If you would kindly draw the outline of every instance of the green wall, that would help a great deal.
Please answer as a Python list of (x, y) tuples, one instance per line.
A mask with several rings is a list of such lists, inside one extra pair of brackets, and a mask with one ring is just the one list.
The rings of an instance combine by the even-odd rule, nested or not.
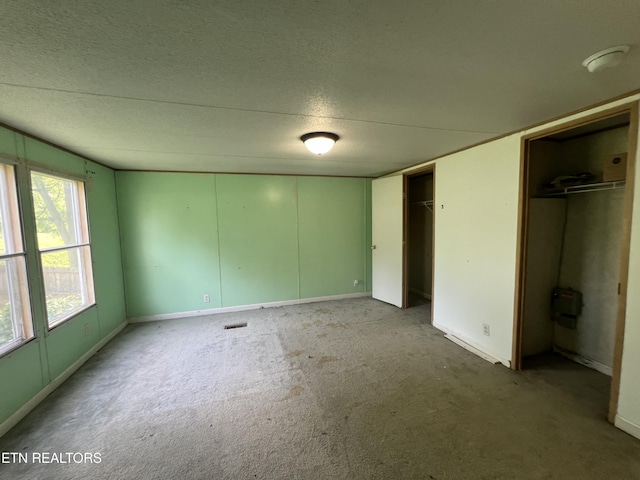
[[(365, 291), (366, 283), (366, 256), (371, 253), (366, 240), (365, 209), (365, 182), (359, 180), (357, 184), (350, 179), (331, 179), (312, 177), (303, 177), (298, 180), (299, 190), (298, 202), (300, 285), (300, 297), (305, 298), (339, 294), (351, 291)], [(361, 284), (361, 288), (352, 287), (355, 279)]]
[[(28, 259), (36, 254), (35, 236), (29, 185), (29, 166), (85, 178), (91, 236), (96, 305), (50, 331), (46, 329), (44, 294), (37, 265), (29, 259), (30, 288), (36, 338), (0, 359), (0, 424), (6, 420), (100, 341), (121, 325), (129, 317), (182, 312), (370, 291), (371, 183), (369, 179), (251, 175), (117, 172), (12, 131), (0, 128), (0, 156), (16, 164)], [(210, 295), (210, 302), (204, 302), (204, 294)]]
[[(370, 180), (357, 178), (298, 177), (292, 176), (130, 172), (116, 173), (123, 255), (127, 313), (130, 318), (352, 293), (370, 291)], [(205, 294), (210, 295), (210, 303), (202, 301)], [(359, 286), (352, 285), (357, 278)]]
[(217, 208), (219, 213), (218, 230), (220, 241), (220, 269), (222, 306), (233, 306), (295, 299), (299, 297), (299, 259), (297, 216), (297, 181), (295, 177), (224, 175), (217, 175)]
[[(0, 423), (2, 423), (100, 341), (126, 320), (115, 184), (115, 176), (112, 170), (6, 129), (0, 128), (0, 155), (7, 161), (15, 163), (20, 194), (27, 255), (27, 266), (30, 276), (30, 293), (36, 338), (8, 354), (0, 357)], [(53, 172), (80, 176), (85, 179), (92, 247), (93, 270), (96, 299), (96, 305), (50, 331), (46, 331), (44, 313), (44, 296), (37, 265), (32, 259), (36, 255), (33, 217), (28, 179), (30, 165)]]
[(216, 208), (211, 208), (216, 199), (215, 177), (211, 175), (197, 175), (129, 173), (118, 172), (117, 176), (124, 268), (127, 288), (126, 293), (129, 316), (138, 316), (139, 306), (144, 304), (149, 312), (157, 313), (191, 310), (195, 300), (202, 300), (204, 294), (211, 295), (211, 305), (220, 305), (217, 220)]

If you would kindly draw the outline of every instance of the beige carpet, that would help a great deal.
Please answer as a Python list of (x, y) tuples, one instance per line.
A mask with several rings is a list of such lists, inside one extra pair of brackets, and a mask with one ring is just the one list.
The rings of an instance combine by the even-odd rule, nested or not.
[[(551, 355), (520, 374), (482, 360), (443, 338), (443, 334), (428, 324), (428, 304), (403, 311), (368, 298), (362, 298), (171, 321), (131, 325), (0, 441), (1, 452), (24, 452), (29, 463), (0, 464), (0, 479), (517, 479), (640, 479), (640, 442), (605, 422), (609, 377)], [(58, 454), (72, 463), (33, 463), (32, 454)], [(76, 463), (65, 453), (99, 453), (100, 463)], [(224, 330), (223, 325), (247, 322), (246, 328)]]

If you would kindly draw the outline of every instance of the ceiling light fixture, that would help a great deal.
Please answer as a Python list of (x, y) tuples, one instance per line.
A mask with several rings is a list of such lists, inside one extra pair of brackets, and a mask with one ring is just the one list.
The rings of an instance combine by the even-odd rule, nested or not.
[(317, 155), (322, 155), (330, 151), (339, 138), (339, 136), (333, 133), (327, 132), (311, 132), (301, 136), (300, 139), (309, 151)]
[(592, 55), (583, 61), (582, 65), (588, 69), (588, 71), (592, 73), (608, 67), (612, 67), (617, 65), (622, 61), (622, 57), (627, 53), (630, 47), (626, 45), (622, 45), (603, 50)]

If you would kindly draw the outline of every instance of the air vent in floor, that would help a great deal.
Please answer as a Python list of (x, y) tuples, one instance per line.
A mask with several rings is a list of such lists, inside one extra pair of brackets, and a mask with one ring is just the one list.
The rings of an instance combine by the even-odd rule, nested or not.
[(242, 328), (247, 326), (247, 325), (246, 321), (245, 323), (241, 323), (225, 325), (224, 328), (225, 329), (229, 329)]

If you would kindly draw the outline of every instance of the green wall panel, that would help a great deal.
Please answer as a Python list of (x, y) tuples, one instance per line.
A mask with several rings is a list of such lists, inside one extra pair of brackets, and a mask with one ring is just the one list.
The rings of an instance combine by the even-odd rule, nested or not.
[[(300, 283), (301, 298), (308, 298), (366, 291), (366, 268), (363, 247), (365, 240), (365, 181), (361, 179), (301, 177), (298, 181), (299, 203)], [(358, 280), (359, 285), (354, 286), (354, 280)]]
[(32, 341), (2, 358), (0, 362), (0, 423), (6, 419), (44, 387), (38, 342)]
[(87, 204), (88, 204), (92, 245), (92, 254), (96, 300), (99, 317), (100, 338), (106, 336), (122, 323), (126, 317), (119, 229), (116, 197), (115, 174), (113, 170), (96, 165), (91, 167), (89, 172), (90, 178), (86, 184)]
[[(185, 312), (210, 308), (235, 306), (370, 291), (371, 182), (367, 179), (257, 175), (119, 172), (116, 173), (128, 317), (134, 317)], [(203, 294), (211, 295), (211, 303), (202, 303)]]
[(220, 262), (222, 281), (222, 303), (225, 307), (287, 300), (299, 298), (298, 270), (297, 207), (297, 177), (245, 175), (216, 175), (217, 186), (220, 244)]
[(7, 156), (11, 159), (15, 159), (17, 157), (16, 134), (12, 131), (0, 127), (0, 154), (3, 154)]
[[(127, 315), (133, 317), (221, 307), (218, 257), (215, 176), (198, 174), (117, 172), (117, 184), (127, 306)], [(203, 302), (204, 294), (210, 295), (210, 303)]]
[(49, 365), (49, 370), (52, 380), (56, 378), (88, 351), (100, 340), (100, 336), (98, 320), (98, 313), (96, 308), (90, 308), (90, 309), (51, 330), (46, 338), (47, 348), (47, 354)]
[[(8, 355), (0, 357), (0, 423), (6, 420), (44, 387), (68, 368), (126, 319), (119, 236), (118, 231), (116, 193), (113, 171), (77, 156), (30, 138), (0, 128), (0, 151), (9, 155), (13, 153), (23, 159), (26, 166), (87, 178), (86, 189), (92, 245), (92, 253), (96, 298), (98, 304), (45, 334), (44, 299), (38, 266), (33, 262), (28, 262), (29, 282), (32, 310), (37, 339), (24, 345)], [(23, 225), (27, 254), (31, 259), (36, 255), (35, 229), (31, 207), (28, 168), (20, 165), (17, 169), (22, 200)]]
[(52, 171), (78, 175), (85, 175), (85, 168), (86, 160), (80, 157), (54, 147), (29, 137), (21, 137), (24, 139), (25, 151), (25, 155), (31, 165), (36, 166), (41, 166)]

